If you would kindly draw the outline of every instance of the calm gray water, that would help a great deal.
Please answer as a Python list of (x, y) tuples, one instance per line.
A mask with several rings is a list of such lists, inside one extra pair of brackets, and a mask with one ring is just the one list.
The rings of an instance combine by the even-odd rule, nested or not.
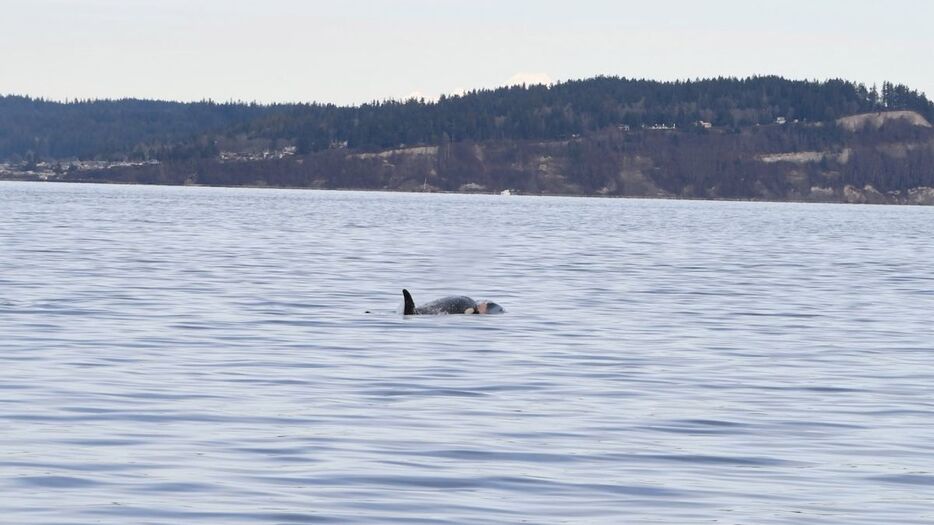
[[(309, 191), (0, 183), (0, 524), (546, 523), (931, 524), (934, 515), (934, 208), (324, 192)], [(509, 311), (505, 316), (399, 316), (403, 286), (421, 303), (452, 292), (496, 300)]]

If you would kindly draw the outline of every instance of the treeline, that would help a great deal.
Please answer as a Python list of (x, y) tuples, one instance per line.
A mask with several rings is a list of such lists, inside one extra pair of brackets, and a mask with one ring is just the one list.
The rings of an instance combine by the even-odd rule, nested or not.
[(157, 158), (178, 150), (189, 150), (191, 155), (211, 154), (212, 149), (203, 147), (205, 134), (224, 133), (276, 111), (283, 111), (284, 107), (253, 104), (204, 102), (186, 103), (129, 99), (58, 102), (22, 96), (0, 96), (0, 160), (110, 159)]
[(613, 126), (637, 127), (659, 125), (686, 127), (701, 121), (720, 127), (734, 128), (771, 123), (781, 116), (788, 121), (826, 121), (853, 114), (881, 110), (909, 109), (917, 111), (929, 119), (934, 118), (934, 104), (923, 95), (904, 86), (884, 82), (882, 91), (842, 80), (819, 82), (787, 80), (779, 77), (725, 78), (691, 81), (662, 82), (599, 76), (593, 79), (567, 82), (551, 86), (521, 86), (470, 92), (463, 96), (443, 97), (435, 104), (418, 101), (373, 103), (354, 108), (309, 108), (283, 115), (272, 115), (256, 122), (250, 133), (271, 139), (294, 136), (301, 152), (317, 151), (345, 143), (352, 149), (382, 149), (415, 144), (442, 144), (446, 142), (500, 140), (556, 140), (594, 132)]
[(0, 97), (0, 160), (74, 159), (189, 160), (217, 157), (221, 149), (255, 148), (257, 143), (275, 147), (291, 144), (299, 155), (334, 149), (373, 150), (415, 145), (443, 145), (460, 142), (558, 140), (591, 134), (613, 127), (674, 126), (685, 128), (701, 121), (732, 130), (773, 122), (780, 117), (790, 121), (827, 121), (851, 114), (882, 110), (915, 110), (934, 122), (934, 104), (919, 92), (886, 81), (880, 89), (842, 80), (798, 81), (771, 76), (666, 82), (610, 77), (565, 82), (550, 86), (518, 86), (475, 91), (430, 102), (419, 100), (375, 102), (351, 107), (316, 104), (267, 105), (211, 102), (185, 103), (133, 100), (54, 102), (15, 96)]

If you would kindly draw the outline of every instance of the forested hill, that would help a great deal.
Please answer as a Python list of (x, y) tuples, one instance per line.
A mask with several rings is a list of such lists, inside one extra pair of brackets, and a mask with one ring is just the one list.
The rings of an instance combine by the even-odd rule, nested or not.
[(923, 95), (904, 86), (885, 82), (880, 90), (841, 80), (818, 82), (789, 80), (777, 77), (723, 78), (692, 81), (662, 82), (611, 77), (600, 77), (548, 86), (521, 86), (476, 91), (431, 102), (418, 100), (377, 102), (351, 107), (315, 104), (267, 105), (211, 102), (185, 103), (133, 100), (54, 102), (17, 96), (0, 96), (0, 161), (33, 163), (42, 160), (146, 160), (175, 161), (216, 158), (223, 152), (241, 153), (288, 148), (300, 155), (334, 149), (375, 150), (406, 146), (511, 140), (559, 140), (590, 134), (614, 127), (637, 128), (659, 126), (686, 128), (702, 121), (720, 129), (736, 129), (777, 121), (823, 122), (854, 114), (886, 110), (913, 110), (934, 122), (934, 104)]
[(188, 143), (207, 133), (224, 133), (269, 114), (281, 108), (251, 104), (217, 104), (210, 102), (185, 103), (129, 99), (113, 100), (78, 101), (63, 103), (18, 96), (0, 96), (0, 160), (43, 159), (121, 159), (144, 156), (161, 151), (168, 147)]

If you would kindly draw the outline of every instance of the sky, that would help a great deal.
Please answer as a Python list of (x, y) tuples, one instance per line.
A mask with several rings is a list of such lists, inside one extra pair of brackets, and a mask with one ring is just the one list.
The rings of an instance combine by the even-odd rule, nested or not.
[(356, 104), (374, 100), (437, 96), (516, 83), (544, 83), (606, 75), (665, 80), (774, 74), (796, 79), (844, 78), (872, 85), (889, 79), (934, 96), (934, 1), (799, 0), (764, 2), (724, 0), (691, 1), (561, 0), (366, 0), (0, 0), (0, 94), (19, 94), (58, 100), (134, 97), (156, 99)]

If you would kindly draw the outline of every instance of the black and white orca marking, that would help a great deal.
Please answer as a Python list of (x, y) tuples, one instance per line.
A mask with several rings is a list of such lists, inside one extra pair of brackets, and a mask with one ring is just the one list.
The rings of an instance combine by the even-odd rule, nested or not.
[(500, 305), (491, 301), (482, 301), (478, 303), (469, 297), (463, 296), (450, 296), (435, 300), (420, 306), (416, 306), (414, 301), (408, 290), (403, 289), (404, 307), (404, 315), (430, 315), (453, 314), (491, 314), (506, 313)]

